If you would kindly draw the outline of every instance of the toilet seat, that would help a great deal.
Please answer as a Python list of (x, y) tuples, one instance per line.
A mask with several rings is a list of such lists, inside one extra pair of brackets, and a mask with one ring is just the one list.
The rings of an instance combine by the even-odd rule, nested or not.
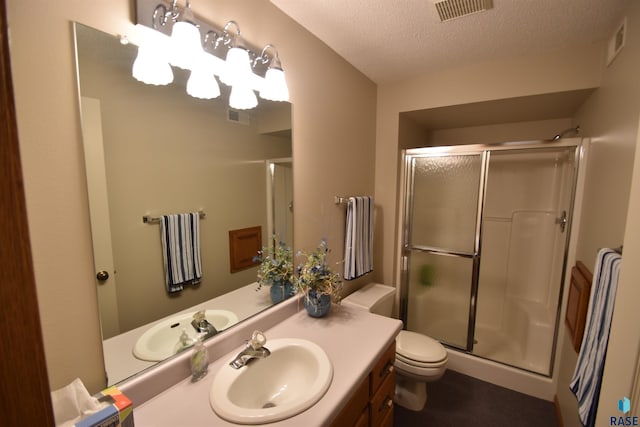
[(396, 353), (396, 360), (401, 362), (406, 365), (409, 365), (416, 368), (437, 369), (447, 364), (448, 360), (446, 358), (440, 361), (436, 362), (424, 362), (406, 358), (400, 354)]
[(401, 330), (396, 339), (396, 357), (405, 363), (416, 367), (433, 368), (437, 368), (447, 363), (447, 351), (438, 341), (425, 335), (411, 331)]

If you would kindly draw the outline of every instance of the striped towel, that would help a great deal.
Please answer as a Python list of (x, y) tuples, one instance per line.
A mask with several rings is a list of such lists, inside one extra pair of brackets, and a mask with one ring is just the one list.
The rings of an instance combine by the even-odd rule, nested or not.
[(167, 292), (172, 293), (181, 291), (185, 285), (199, 284), (202, 276), (200, 250), (199, 223), (199, 213), (190, 213), (161, 216), (161, 236)]
[(598, 252), (594, 274), (594, 286), (592, 286), (583, 341), (575, 370), (570, 386), (578, 401), (579, 416), (584, 426), (594, 426), (599, 397), (611, 323), (613, 312), (621, 261), (621, 255), (612, 249), (602, 249)]
[(347, 209), (345, 240), (345, 255), (344, 280), (351, 280), (373, 271), (372, 245), (373, 241), (373, 209), (374, 205), (372, 197), (368, 196), (360, 196), (358, 197), (350, 197), (348, 202)]

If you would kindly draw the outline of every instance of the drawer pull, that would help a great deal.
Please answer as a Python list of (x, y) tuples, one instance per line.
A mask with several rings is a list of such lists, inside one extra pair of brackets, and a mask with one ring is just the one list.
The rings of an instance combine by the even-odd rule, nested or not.
[(382, 411), (386, 408), (384, 407), (391, 408), (393, 405), (393, 398), (387, 396), (380, 406), (379, 410), (377, 411), (380, 412)]
[(391, 359), (387, 361), (387, 362), (379, 373), (379, 377), (382, 377), (389, 373), (393, 372), (394, 368), (394, 363), (393, 359)]

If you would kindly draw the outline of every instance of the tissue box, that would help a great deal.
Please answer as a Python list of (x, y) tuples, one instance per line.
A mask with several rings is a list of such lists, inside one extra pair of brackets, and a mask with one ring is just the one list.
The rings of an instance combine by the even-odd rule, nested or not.
[(104, 390), (97, 396), (99, 401), (109, 403), (109, 405), (101, 410), (76, 423), (74, 427), (134, 427), (134, 423), (132, 402), (114, 386)]

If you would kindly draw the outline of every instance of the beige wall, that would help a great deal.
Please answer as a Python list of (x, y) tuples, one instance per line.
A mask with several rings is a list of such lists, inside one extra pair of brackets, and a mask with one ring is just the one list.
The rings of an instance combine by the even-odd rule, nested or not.
[[(638, 205), (633, 205), (639, 190), (636, 183), (635, 190), (631, 191), (631, 177), (634, 170), (636, 182), (640, 164), (637, 151), (638, 116), (640, 112), (640, 3), (631, 1), (626, 16), (628, 29), (626, 45), (609, 67), (604, 68), (601, 87), (586, 101), (574, 118), (574, 124), (580, 124), (586, 135), (592, 138), (586, 177), (581, 223), (577, 251), (577, 258), (593, 269), (598, 248), (625, 245), (624, 260), (637, 260), (639, 255), (637, 245), (634, 252), (634, 244), (638, 239)], [(640, 323), (637, 307), (638, 295), (637, 276), (637, 263), (623, 261), (614, 315), (615, 323), (612, 328), (597, 425), (609, 425), (608, 416), (616, 415), (616, 401), (624, 396), (630, 397), (631, 381), (634, 372), (639, 340), (637, 327), (628, 327)], [(578, 356), (569, 343), (568, 333), (562, 344), (557, 394), (562, 410), (565, 427), (579, 426), (576, 399), (568, 388)]]
[(487, 144), (501, 142), (538, 140), (551, 138), (563, 130), (571, 127), (571, 118), (562, 118), (560, 119), (555, 119), (521, 122), (500, 124), (498, 125), (474, 126), (453, 129), (439, 130), (432, 132), (429, 139), (430, 145), (451, 145), (474, 144)]
[[(465, 67), (438, 72), (400, 83), (383, 85), (378, 88), (378, 105), (377, 116), (375, 196), (384, 211), (384, 222), (377, 222), (376, 237), (375, 265), (382, 266), (377, 272), (386, 283), (395, 283), (395, 264), (398, 181), (397, 177), (399, 156), (398, 141), (400, 112), (533, 95), (593, 88), (600, 84), (603, 45), (594, 45), (582, 48), (514, 58), (476, 64)], [(531, 133), (530, 127), (512, 127), (508, 129), (509, 136)]]
[[(79, 376), (91, 391), (98, 391), (105, 383), (101, 349), (83, 160), (73, 54), (72, 21), (77, 21), (115, 35), (132, 33), (132, 2), (124, 0), (77, 1), (9, 0), (7, 5), (11, 39), (11, 55), (32, 248), (51, 388), (59, 388)], [(296, 247), (310, 249), (324, 236), (328, 237), (332, 248), (331, 261), (342, 259), (344, 208), (333, 205), (333, 195), (373, 194), (375, 127), (375, 85), (298, 25), (265, 0), (246, 1), (220, 0), (198, 3), (195, 12), (220, 26), (232, 18), (240, 24), (243, 36), (254, 45), (273, 44), (277, 46), (287, 77), (293, 105)], [(43, 34), (48, 48), (43, 49)]]
[[(637, 415), (640, 384), (632, 384), (633, 380), (638, 378), (639, 372), (633, 372), (638, 362), (640, 343), (640, 330), (637, 326), (640, 322), (640, 311), (637, 306), (640, 299), (640, 286), (638, 286), (638, 277), (640, 277), (640, 265), (637, 261), (640, 257), (640, 191), (640, 150), (635, 150), (635, 158), (625, 233), (622, 269), (620, 275), (605, 367), (603, 383), (600, 396), (600, 403), (596, 425), (609, 425), (609, 416), (617, 416), (621, 415), (617, 410), (617, 401), (623, 397), (635, 399), (631, 415)], [(640, 132), (636, 140), (636, 145), (640, 143)], [(631, 391), (634, 386), (636, 393)]]

